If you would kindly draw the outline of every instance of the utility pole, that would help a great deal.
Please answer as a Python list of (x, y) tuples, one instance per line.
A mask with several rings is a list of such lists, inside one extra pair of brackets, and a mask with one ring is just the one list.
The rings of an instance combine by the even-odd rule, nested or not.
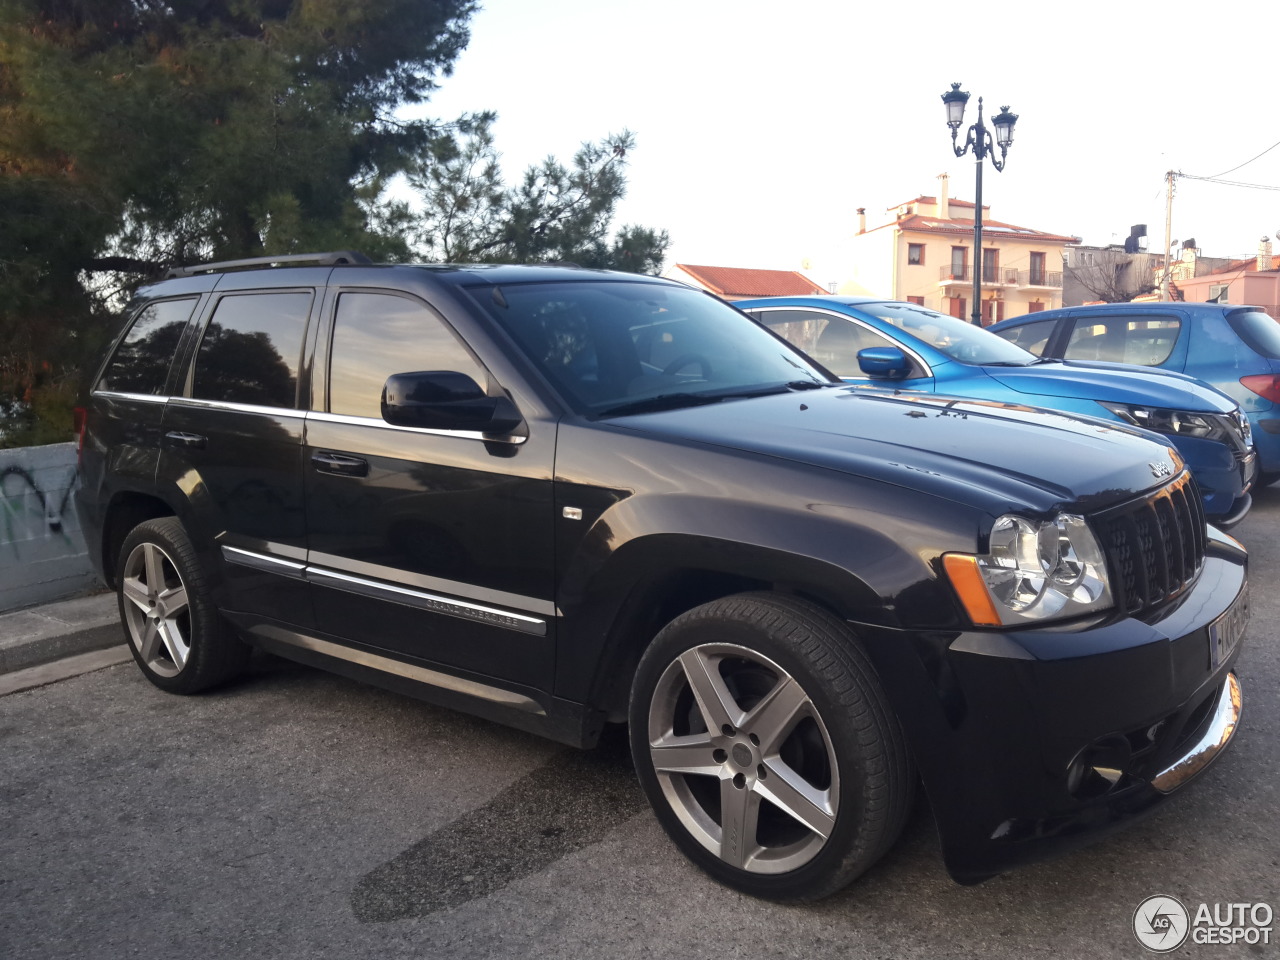
[(1160, 288), (1160, 301), (1169, 301), (1170, 263), (1172, 203), (1173, 199), (1176, 173), (1171, 170), (1166, 173), (1167, 188), (1166, 193), (1166, 221), (1164, 239), (1164, 266)]

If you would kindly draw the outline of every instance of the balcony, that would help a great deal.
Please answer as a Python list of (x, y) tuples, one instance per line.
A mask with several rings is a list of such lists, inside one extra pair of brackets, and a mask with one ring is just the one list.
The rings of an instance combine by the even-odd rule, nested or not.
[(1013, 282), (1016, 286), (1026, 288), (1062, 288), (1062, 273), (1039, 270), (1016, 270), (1016, 277)]
[[(983, 268), (982, 286), (994, 288), (1019, 285), (1019, 271), (1014, 268), (996, 268), (988, 265)], [(951, 285), (973, 285), (973, 269), (969, 266), (960, 269), (950, 266), (940, 267), (940, 285), (945, 287)]]

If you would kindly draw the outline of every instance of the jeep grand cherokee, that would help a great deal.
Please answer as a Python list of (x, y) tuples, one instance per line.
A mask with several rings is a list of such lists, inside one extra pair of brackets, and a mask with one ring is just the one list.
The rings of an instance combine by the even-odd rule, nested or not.
[(1234, 540), (1206, 525), (1194, 482), (1175, 453), (1140, 430), (1030, 407), (936, 396), (871, 394), (848, 387), (751, 319), (710, 295), (664, 280), (561, 266), (375, 266), (347, 254), (188, 267), (141, 291), (95, 382), (84, 419), (78, 502), (92, 555), (118, 594), (123, 627), (140, 670), (161, 690), (189, 694), (232, 678), (253, 646), (588, 748), (608, 723), (628, 723), (637, 773), (662, 825), (685, 854), (720, 881), (762, 898), (813, 899), (846, 885), (895, 843), (920, 783), (933, 806), (951, 875), (969, 883), (1076, 843), (1147, 809), (1201, 771), (1232, 738), (1242, 707), (1234, 666), (1247, 615), (1246, 554)]

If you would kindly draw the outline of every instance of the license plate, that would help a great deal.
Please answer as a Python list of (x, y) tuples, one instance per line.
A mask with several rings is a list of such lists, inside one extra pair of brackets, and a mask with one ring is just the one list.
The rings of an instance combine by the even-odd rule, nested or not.
[(1230, 608), (1208, 627), (1211, 664), (1211, 668), (1215, 670), (1232, 656), (1239, 646), (1246, 629), (1249, 618), (1249, 601), (1247, 583)]

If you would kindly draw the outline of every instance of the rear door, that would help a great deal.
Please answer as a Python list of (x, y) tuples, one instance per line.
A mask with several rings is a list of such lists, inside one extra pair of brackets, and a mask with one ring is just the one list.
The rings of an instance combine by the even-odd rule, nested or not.
[(299, 408), (302, 361), (312, 314), (317, 305), (317, 288), (327, 271), (298, 269), (247, 272), (223, 275), (206, 309), (180, 395), (172, 397), (165, 410), (161, 442), (160, 482), (170, 486), (173, 500), (186, 505), (185, 524), (209, 562), (223, 564), (227, 596), (218, 599), (225, 610), (306, 627), (314, 622), (308, 588), (303, 575), (306, 547), (302, 467), (303, 410)]
[(326, 304), (327, 329), (316, 360), (318, 389), (307, 421), (304, 460), (309, 545), (308, 568), (320, 630), (348, 642), (466, 672), (552, 688), (554, 603), (552, 471), (555, 421), (529, 419), (523, 435), (494, 440), (473, 432), (396, 427), (381, 419), (381, 392), (388, 375), (441, 369), (466, 373), (493, 395), (503, 388), (445, 318), (422, 298), (395, 290), (334, 285)]

